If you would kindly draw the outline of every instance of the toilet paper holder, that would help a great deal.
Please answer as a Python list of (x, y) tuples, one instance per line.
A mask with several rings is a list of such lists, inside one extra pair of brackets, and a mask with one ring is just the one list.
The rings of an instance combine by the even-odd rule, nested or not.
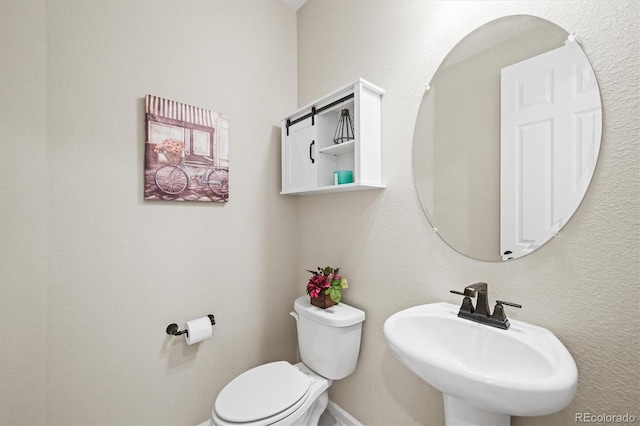
[[(174, 323), (171, 324), (166, 327), (166, 333), (169, 335), (179, 336), (177, 335), (187, 334), (188, 337), (188, 331), (187, 329), (180, 331), (178, 331), (179, 329), (178, 325)], [(214, 324), (215, 326), (215, 320), (214, 315), (210, 314), (206, 316), (210, 319), (212, 327)]]

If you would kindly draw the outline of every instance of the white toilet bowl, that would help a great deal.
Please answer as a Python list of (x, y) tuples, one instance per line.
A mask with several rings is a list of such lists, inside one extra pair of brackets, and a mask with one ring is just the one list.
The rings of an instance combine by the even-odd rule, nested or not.
[(279, 361), (261, 365), (242, 373), (224, 387), (217, 397), (212, 410), (211, 424), (217, 426), (316, 426), (321, 415), (328, 403), (328, 389), (335, 380), (342, 379), (354, 371), (359, 353), (362, 324), (365, 318), (365, 312), (342, 303), (326, 310), (310, 305), (308, 297), (300, 297), (295, 302), (293, 315), (297, 322), (299, 348), (302, 362), (292, 365), (286, 361)]
[[(333, 381), (320, 376), (301, 363), (293, 365), (285, 361), (278, 361), (256, 367), (242, 374), (232, 381), (220, 392), (212, 410), (212, 424), (218, 426), (227, 426), (306, 425), (317, 424), (318, 420), (328, 403), (328, 389)], [(256, 401), (249, 406), (246, 401)]]

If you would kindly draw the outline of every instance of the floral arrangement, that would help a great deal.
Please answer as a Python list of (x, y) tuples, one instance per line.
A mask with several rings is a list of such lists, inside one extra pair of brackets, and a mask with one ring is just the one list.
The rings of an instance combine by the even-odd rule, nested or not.
[(306, 286), (307, 294), (313, 297), (317, 297), (321, 294), (329, 295), (331, 299), (336, 303), (341, 303), (341, 290), (348, 288), (348, 284), (347, 279), (339, 275), (339, 268), (333, 268), (328, 266), (324, 268), (317, 267), (318, 271), (306, 270), (312, 274)]
[(185, 148), (185, 144), (183, 141), (175, 139), (165, 139), (162, 144), (157, 145), (154, 148), (154, 152), (163, 154), (171, 161), (177, 161), (182, 158)]

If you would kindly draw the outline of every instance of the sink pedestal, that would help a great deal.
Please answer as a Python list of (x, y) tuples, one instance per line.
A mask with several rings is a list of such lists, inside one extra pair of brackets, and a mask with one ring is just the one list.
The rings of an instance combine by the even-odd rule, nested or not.
[(511, 416), (483, 410), (475, 407), (462, 400), (443, 393), (445, 417), (445, 424), (448, 426), (510, 426), (510, 418)]

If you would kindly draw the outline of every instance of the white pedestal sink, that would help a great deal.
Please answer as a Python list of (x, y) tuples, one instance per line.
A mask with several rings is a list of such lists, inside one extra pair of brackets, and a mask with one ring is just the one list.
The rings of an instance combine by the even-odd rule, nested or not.
[(444, 394), (446, 424), (451, 426), (468, 425), (505, 426), (510, 425), (510, 416), (538, 416), (550, 414), (566, 408), (574, 397), (577, 385), (577, 370), (574, 360), (565, 347), (552, 332), (546, 329), (511, 319), (511, 328), (504, 330), (456, 317), (460, 307), (447, 303), (432, 303), (409, 308), (390, 316), (384, 324), (384, 334), (388, 345), (403, 365)]

